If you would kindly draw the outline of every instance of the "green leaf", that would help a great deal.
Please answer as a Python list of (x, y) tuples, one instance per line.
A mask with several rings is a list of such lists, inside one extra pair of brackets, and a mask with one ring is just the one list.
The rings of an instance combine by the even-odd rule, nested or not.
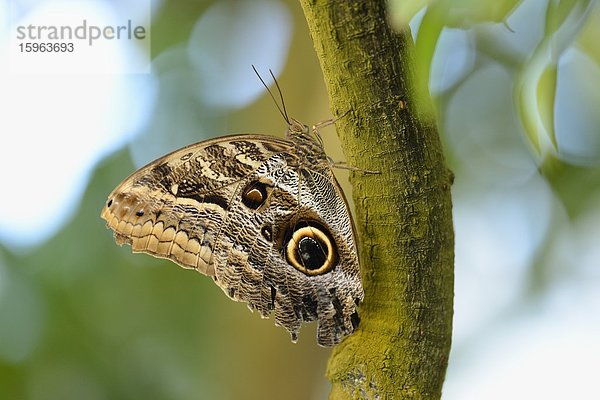
[(418, 80), (416, 84), (418, 102), (425, 103), (429, 97), (429, 83), (431, 66), (437, 44), (444, 26), (444, 18), (439, 9), (431, 8), (424, 14), (415, 42), (415, 62)]
[(600, 7), (596, 7), (594, 11), (590, 13), (589, 19), (586, 22), (577, 38), (577, 46), (589, 57), (597, 64), (598, 68), (600, 68), (600, 47), (598, 44), (598, 38), (600, 38)]
[(548, 155), (540, 164), (540, 170), (552, 188), (554, 193), (563, 205), (565, 210), (570, 218), (574, 219), (596, 208), (597, 201), (594, 201), (600, 193), (600, 165), (592, 166), (579, 166), (571, 164), (560, 159), (554, 155)]
[(489, 22), (500, 23), (504, 23), (508, 17), (521, 2), (521, 0), (504, 0), (494, 1), (468, 0), (441, 0), (435, 2), (435, 5), (443, 10), (447, 21), (446, 26), (454, 28), (468, 29), (479, 23)]
[(406, 1), (396, 0), (389, 2), (389, 11), (392, 18), (392, 21), (396, 29), (400, 29), (405, 26), (415, 17), (418, 12), (431, 3), (431, 0), (410, 0)]
[(572, 14), (576, 17), (581, 18), (582, 15), (588, 7), (590, 0), (550, 0), (547, 9), (545, 25), (545, 35), (551, 35), (560, 29), (560, 28)]
[[(540, 155), (546, 151), (542, 138), (546, 136), (546, 125), (542, 120), (539, 101), (540, 93), (538, 89), (543, 75), (549, 64), (549, 41), (544, 39), (537, 48), (530, 60), (523, 67), (516, 79), (515, 84), (515, 105), (526, 135), (535, 152)], [(548, 114), (546, 120), (554, 120)], [(547, 95), (546, 91), (542, 90), (543, 94)]]
[(537, 87), (537, 111), (543, 127), (555, 150), (558, 150), (554, 120), (554, 109), (556, 94), (557, 75), (558, 71), (556, 63), (549, 63), (540, 76)]
[(516, 80), (515, 89), (515, 104), (526, 134), (531, 144), (538, 154), (546, 153), (549, 149), (556, 153), (558, 149), (554, 121), (554, 109), (556, 94), (558, 67), (557, 66), (560, 54), (570, 46), (587, 21), (591, 4), (589, 0), (580, 1), (574, 0), (550, 0), (547, 10), (544, 37), (536, 48), (531, 58), (525, 63)]

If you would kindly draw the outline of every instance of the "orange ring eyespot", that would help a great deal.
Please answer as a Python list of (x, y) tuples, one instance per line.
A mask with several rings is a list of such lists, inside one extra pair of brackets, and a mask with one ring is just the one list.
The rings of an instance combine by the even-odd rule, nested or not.
[(286, 258), (291, 265), (300, 271), (311, 276), (324, 274), (332, 269), (337, 258), (337, 253), (332, 239), (319, 227), (309, 225), (300, 227), (294, 231), (286, 246)]

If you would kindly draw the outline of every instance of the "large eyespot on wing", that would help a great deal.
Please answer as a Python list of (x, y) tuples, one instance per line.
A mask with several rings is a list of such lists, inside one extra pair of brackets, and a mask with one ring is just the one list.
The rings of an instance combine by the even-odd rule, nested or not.
[(296, 274), (303, 277), (303, 290), (295, 299), (295, 304), (301, 304), (301, 315), (318, 321), (317, 335), (318, 343), (323, 346), (332, 346), (337, 344), (346, 336), (356, 329), (360, 319), (356, 308), (364, 296), (361, 281), (359, 264), (355, 241), (353, 225), (347, 203), (333, 175), (315, 170), (305, 169), (299, 171), (301, 195), (298, 196), (302, 201), (295, 216), (287, 226), (287, 233), (283, 245), (285, 261)]
[(303, 221), (295, 225), (287, 234), (288, 238), (285, 245), (285, 254), (287, 262), (302, 273), (310, 276), (323, 274), (328, 272), (334, 267), (337, 262), (338, 257), (335, 242), (327, 230), (321, 225), (313, 221)]

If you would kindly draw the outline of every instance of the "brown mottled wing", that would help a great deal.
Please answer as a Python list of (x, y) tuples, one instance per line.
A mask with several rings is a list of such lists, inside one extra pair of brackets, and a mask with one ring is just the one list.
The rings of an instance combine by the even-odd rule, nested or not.
[(275, 153), (289, 150), (293, 144), (285, 140), (267, 136), (251, 135), (238, 135), (222, 137), (194, 144), (178, 150), (148, 164), (131, 175), (112, 191), (100, 217), (106, 220), (108, 227), (113, 230), (117, 242), (131, 244), (133, 252), (145, 252), (158, 257), (170, 259), (185, 268), (192, 268), (210, 276), (214, 276), (213, 252), (236, 191), (259, 167)]

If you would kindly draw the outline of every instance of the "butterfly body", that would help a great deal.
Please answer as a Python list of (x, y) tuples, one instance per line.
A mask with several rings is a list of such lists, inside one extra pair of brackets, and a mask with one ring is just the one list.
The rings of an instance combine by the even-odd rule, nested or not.
[(102, 214), (119, 244), (128, 243), (134, 252), (143, 252), (172, 260), (183, 267), (195, 269), (211, 277), (231, 299), (245, 302), (264, 317), (274, 314), (276, 324), (286, 327), (295, 342), (302, 322), (318, 320), (318, 343), (325, 346), (337, 344), (344, 336), (353, 332), (359, 322), (356, 307), (363, 298), (353, 225), (345, 198), (335, 178), (319, 137), (305, 126), (292, 120), (286, 139), (260, 135), (238, 135), (222, 137), (191, 145), (169, 154), (143, 167), (124, 180), (110, 195)]

